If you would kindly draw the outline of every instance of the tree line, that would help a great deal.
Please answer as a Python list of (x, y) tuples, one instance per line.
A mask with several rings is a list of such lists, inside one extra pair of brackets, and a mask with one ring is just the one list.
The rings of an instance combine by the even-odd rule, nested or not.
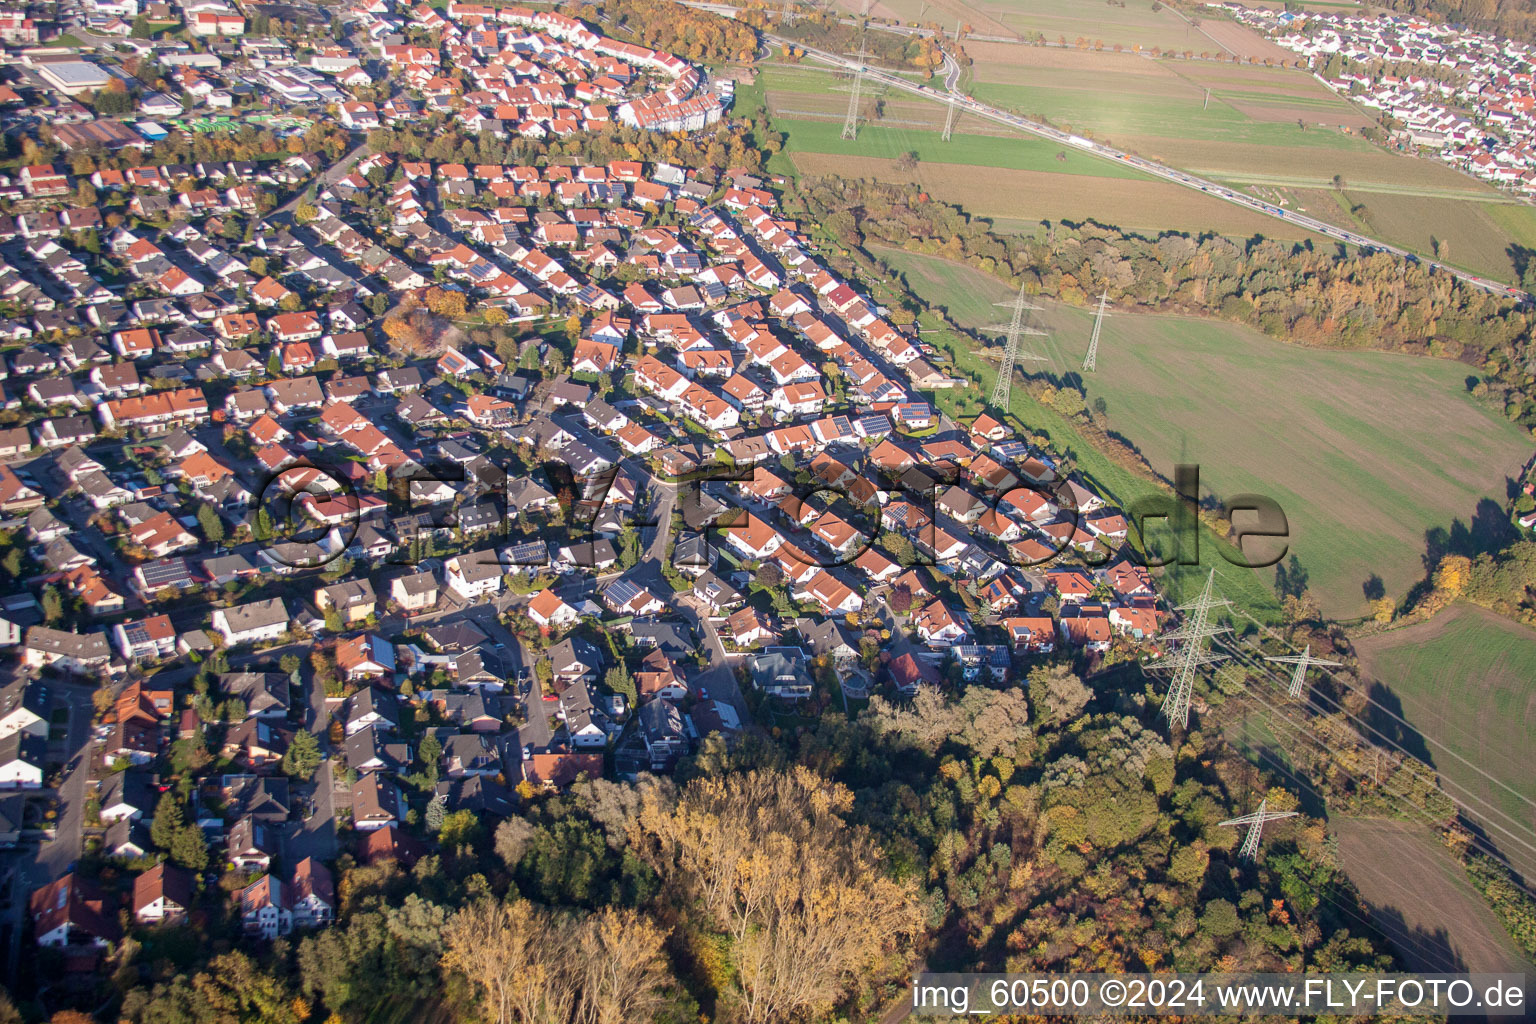
[(916, 185), (821, 176), (803, 178), (789, 200), (790, 211), (824, 225), (842, 245), (861, 247), (868, 241), (958, 261), (1035, 293), (1084, 307), (1102, 291), (1120, 308), (1200, 315), (1244, 324), (1285, 342), (1323, 347), (1388, 350), (1456, 359), (1481, 370), (1472, 392), (1516, 423), (1536, 427), (1536, 355), (1531, 346), (1531, 315), (1512, 298), (1493, 295), (1447, 274), (1386, 253), (1254, 237), (1244, 240), (1167, 231), (1150, 235), (1091, 222), (1046, 224), (1039, 235), (998, 235), (987, 222), (932, 199)]

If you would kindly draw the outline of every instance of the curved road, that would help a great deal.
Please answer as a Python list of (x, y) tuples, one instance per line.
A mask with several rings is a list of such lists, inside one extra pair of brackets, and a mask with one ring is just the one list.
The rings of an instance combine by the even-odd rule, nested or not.
[[(864, 64), (861, 69), (868, 80), (944, 103), (953, 102), (962, 110), (995, 123), (1066, 145), (1103, 159), (1130, 166), (1142, 172), (1274, 218), (1296, 224), (1327, 237), (1365, 249), (1390, 253), (1409, 261), (1440, 270), (1464, 282), (1494, 294), (1529, 301), (1530, 296), (1519, 289), (1468, 272), (1293, 211), (1286, 210), (1220, 184), (1049, 126), (980, 102), (954, 88), (961, 69), (950, 61), (943, 90), (916, 83), (898, 75)], [(793, 45), (824, 64), (852, 73), (861, 70), (860, 61), (766, 33), (764, 37), (777, 45)]]

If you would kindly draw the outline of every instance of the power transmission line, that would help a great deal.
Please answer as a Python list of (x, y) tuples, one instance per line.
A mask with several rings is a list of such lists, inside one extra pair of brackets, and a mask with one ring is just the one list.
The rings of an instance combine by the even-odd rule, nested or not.
[(1047, 332), (1023, 326), (1025, 310), (1038, 310), (1043, 308), (1029, 302), (1026, 295), (1026, 285), (1022, 282), (1018, 294), (1012, 303), (999, 303), (995, 305), (1012, 308), (1012, 316), (1006, 330), (1006, 347), (1000, 371), (991, 396), (991, 404), (1001, 413), (1006, 413), (1010, 407), (1013, 370), (1020, 359), (1046, 361), (1046, 357), (1031, 353), (1025, 353), (1020, 351), (1020, 339), (1024, 334), (1043, 335)]
[[(1325, 754), (1336, 759), (1336, 752), (1308, 729), (1277, 707), (1260, 698), (1250, 690), (1248, 696), (1272, 712), (1275, 718), (1290, 726), (1292, 743), (1308, 738)], [(1435, 828), (1443, 826), (1443, 820), (1421, 805), (1414, 802), (1408, 795), (1381, 783), (1378, 778), (1375, 784), (1379, 790), (1401, 800), (1409, 811), (1417, 812), (1420, 822)], [(1268, 763), (1283, 775), (1303, 784), (1312, 785), (1311, 780), (1305, 779), (1295, 766), (1282, 763), (1263, 747), (1254, 750), (1260, 759)], [(1321, 890), (1316, 894), (1322, 897), (1337, 910), (1358, 921), (1374, 928), (1359, 912), (1359, 907), (1352, 909)], [(1364, 789), (1364, 780), (1334, 760), (1336, 770)], [(1472, 835), (1470, 841), (1483, 852), (1497, 859), (1497, 853)], [(1525, 886), (1519, 886), (1529, 894), (1536, 897), (1536, 892)], [(1278, 730), (1280, 723), (1272, 720), (1267, 724)], [(1445, 872), (1444, 866), (1437, 863), (1437, 869)]]
[(1265, 823), (1299, 815), (1297, 811), (1268, 812), (1266, 800), (1262, 800), (1257, 812), (1220, 822), (1220, 826), (1248, 826), (1248, 831), (1239, 853), (1241, 859), (1257, 859), (1262, 830)]
[[(1522, 838), (1520, 832), (1536, 840), (1536, 833), (1517, 819), (1444, 777), (1393, 740), (1371, 726), (1361, 722), (1364, 727), (1380, 738), (1380, 743), (1367, 739), (1359, 728), (1354, 728), (1355, 736), (1378, 750), (1383, 744), (1388, 750), (1421, 767), (1424, 772), (1439, 779), (1439, 789), (1459, 813), (1469, 804), (1474, 803), (1484, 808), (1484, 825), (1501, 833), (1511, 842), (1536, 855), (1536, 846)], [(1326, 753), (1336, 758), (1338, 754), (1308, 729), (1310, 723), (1297, 720), (1250, 689), (1249, 696), (1312, 740)], [(1377, 777), (1373, 781), (1376, 788), (1402, 800), (1423, 815), (1429, 824), (1442, 828), (1445, 820), (1428, 808), (1414, 801), (1410, 795), (1385, 784)], [(1496, 860), (1507, 860), (1506, 856), (1488, 842), (1472, 834), (1469, 841), (1482, 852)], [(1314, 691), (1314, 697), (1347, 718), (1355, 717), (1340, 705), (1330, 700), (1320, 691)], [(1245, 666), (1267, 675), (1277, 682), (1281, 679), (1259, 662), (1248, 663), (1239, 652), (1239, 659)], [(1338, 770), (1363, 786), (1364, 780), (1335, 761)], [(1514, 829), (1500, 823), (1496, 818), (1504, 818)], [(1536, 890), (1521, 886), (1535, 897)]]
[[(1422, 736), (1426, 742), (1454, 758), (1512, 796), (1536, 809), (1536, 801), (1514, 789), (1444, 744), (1427, 735)], [(1396, 723), (1417, 733), (1418, 729), (1394, 711), (1358, 689), (1353, 683), (1342, 680), (1335, 674), (1325, 671), (1325, 675), (1342, 687), (1358, 694), (1369, 704)], [(1295, 645), (1244, 610), (1239, 609), (1240, 613), (1267, 635), (1294, 649)], [(1372, 727), (1373, 732), (1381, 733)]]
[[(1314, 890), (1314, 895), (1337, 911), (1349, 918), (1365, 926), (1368, 931), (1378, 932), (1382, 929), (1363, 915), (1370, 909), (1363, 904), (1358, 902), (1351, 906), (1324, 889)], [(1295, 769), (1279, 762), (1263, 748), (1259, 748), (1257, 752), (1260, 758), (1268, 762), (1286, 776), (1296, 778), (1297, 774)], [(1448, 879), (1452, 878), (1445, 865), (1437, 861), (1431, 861), (1434, 867)], [(1441, 962), (1444, 970), (1451, 971), (1456, 970), (1456, 964), (1450, 960), (1446, 960)]]
[[(1252, 689), (1247, 695), (1272, 713), (1271, 727), (1279, 728), (1276, 719), (1290, 726), (1293, 743), (1302, 739), (1311, 740), (1321, 752), (1329, 757), (1337, 771), (1364, 789), (1366, 784), (1364, 778), (1339, 763), (1336, 751), (1309, 730), (1307, 723), (1299, 722), (1290, 716), (1281, 708), (1262, 699)], [(1419, 822), (1437, 829), (1446, 825), (1445, 818), (1415, 801), (1410, 794), (1376, 779), (1373, 784), (1379, 791), (1399, 801), (1398, 809), (1416, 814)], [(1474, 834), (1468, 833), (1469, 844), (1496, 861), (1507, 859), (1487, 841)], [(1529, 895), (1536, 898), (1536, 890), (1511, 879), (1512, 884), (1516, 885)], [(1287, 774), (1295, 775), (1294, 769), (1276, 764)], [(1261, 749), (1259, 755), (1268, 759), (1273, 764), (1277, 763)], [(1404, 758), (1418, 764), (1423, 764), (1405, 753)], [(1530, 847), (1516, 837), (1512, 837), (1517, 844)], [(1432, 769), (1425, 765), (1424, 770), (1432, 773)], [(1448, 796), (1454, 806), (1456, 801)]]
[(1103, 320), (1106, 315), (1107, 291), (1101, 293), (1088, 349), (1082, 367), (1082, 372), (1087, 373), (1096, 371), (1096, 358)]
[(1313, 658), (1310, 654), (1310, 644), (1308, 644), (1300, 656), (1265, 656), (1265, 662), (1291, 664), (1295, 665), (1289, 687), (1289, 695), (1293, 698), (1300, 698), (1304, 692), (1306, 670), (1311, 666), (1342, 666), (1341, 662)]
[[(1401, 745), (1318, 691), (1314, 691), (1314, 697), (1333, 711), (1356, 721), (1355, 734), (1373, 747), (1383, 746), (1404, 758), (1422, 766), (1424, 770), (1439, 779), (1439, 787), (1449, 801), (1460, 809), (1471, 804), (1479, 805), (1484, 809), (1480, 814), (1486, 826), (1503, 834), (1510, 841), (1536, 854), (1536, 845), (1521, 837), (1520, 832), (1536, 841), (1536, 833), (1517, 819), (1439, 773)], [(1271, 711), (1302, 729), (1306, 724), (1285, 715), (1283, 711), (1259, 697), (1250, 690), (1249, 694)], [(1408, 798), (1407, 794), (1397, 792), (1376, 781), (1378, 787), (1404, 799), (1435, 821), (1433, 812)], [(1282, 679), (1258, 662), (1248, 662), (1239, 654), (1239, 661), (1247, 667), (1263, 673), (1279, 683)], [(1499, 851), (1473, 836), (1475, 842), (1483, 851), (1496, 859), (1501, 859)], [(1359, 726), (1376, 735), (1377, 741), (1366, 737)], [(1329, 754), (1333, 753), (1322, 741), (1313, 737)], [(1356, 774), (1340, 768), (1352, 778), (1362, 782)], [(1512, 828), (1500, 823), (1499, 818), (1505, 819)]]
[(1194, 676), (1200, 666), (1225, 659), (1225, 655), (1212, 654), (1208, 649), (1211, 638), (1231, 630), (1210, 622), (1210, 610), (1231, 603), (1214, 596), (1214, 571), (1213, 567), (1199, 597), (1191, 604), (1180, 606), (1177, 610), (1190, 612), (1182, 626), (1159, 637), (1160, 641), (1179, 641), (1180, 645), (1174, 660), (1167, 668), (1173, 675), (1168, 695), (1163, 704), (1161, 713), (1180, 728), (1187, 728)]

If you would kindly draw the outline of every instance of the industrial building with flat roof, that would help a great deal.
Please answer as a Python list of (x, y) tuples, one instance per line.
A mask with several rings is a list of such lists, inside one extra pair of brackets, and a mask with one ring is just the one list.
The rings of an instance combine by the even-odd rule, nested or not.
[(55, 62), (40, 63), (35, 66), (36, 72), (49, 84), (67, 95), (72, 96), (104, 87), (112, 77), (98, 65), (81, 59)]

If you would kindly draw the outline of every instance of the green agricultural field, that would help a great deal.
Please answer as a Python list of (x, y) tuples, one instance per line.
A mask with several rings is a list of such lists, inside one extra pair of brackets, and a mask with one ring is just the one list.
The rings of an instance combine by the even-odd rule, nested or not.
[[(774, 129), (786, 134), (785, 148), (771, 157), (766, 169), (781, 174), (833, 174), (882, 180), (911, 180), (940, 201), (957, 204), (973, 215), (1010, 221), (1029, 231), (1044, 221), (1097, 222), (1147, 230), (1169, 229), (1247, 237), (1257, 234), (1298, 241), (1316, 237), (1294, 224), (1276, 220), (1221, 200), (1043, 140), (1014, 134), (978, 118), (962, 116), (953, 140), (942, 142), (943, 106), (895, 92), (885, 97), (877, 119), (873, 94), (863, 104), (865, 120), (855, 141), (840, 137), (849, 88), (843, 81), (801, 65), (768, 65), (761, 69), (754, 83), (738, 88), (735, 108), (745, 117), (769, 115)], [(818, 93), (810, 87), (818, 81), (833, 91)], [(918, 155), (915, 165), (904, 159), (910, 152)]]
[(949, 143), (942, 142), (937, 132), (868, 125), (861, 127), (856, 140), (841, 139), (841, 122), (774, 117), (774, 129), (788, 134), (787, 151), (897, 159), (909, 152), (916, 152), (920, 161), (1086, 175), (1108, 178), (1146, 180), (1146, 176), (1129, 168), (1073, 151), (1065, 152), (1065, 159), (1059, 159), (1063, 147), (1045, 140), (1026, 137), (1011, 139), (956, 133)]
[(1530, 737), (1536, 733), (1536, 632), (1481, 608), (1457, 604), (1426, 623), (1378, 634), (1356, 642), (1363, 674), (1387, 687), (1401, 703), (1401, 715), (1424, 736), (1430, 761), (1449, 783), (1448, 792), (1479, 824), (1527, 878), (1536, 877), (1536, 850), (1516, 841), (1511, 832), (1536, 848), (1536, 774), (1531, 771)]
[[(1465, 367), (1452, 362), (1378, 353), (1341, 352), (1288, 346), (1236, 325), (1198, 319), (1122, 314), (1105, 320), (1097, 370), (1087, 381), (1087, 400), (1105, 399), (1104, 426), (1132, 442), (1160, 474), (1170, 475), (1176, 462), (1199, 464), (1203, 492), (1221, 496), (1254, 491), (1274, 498), (1288, 514), (1292, 551), (1309, 574), (1311, 590), (1329, 617), (1346, 618), (1366, 613), (1365, 582), (1375, 576), (1398, 598), (1422, 576), (1426, 531), (1470, 520), (1479, 500), (1503, 500), (1506, 476), (1517, 472), (1529, 454), (1529, 438), (1465, 394)], [(1006, 296), (1004, 284), (963, 266), (924, 256), (884, 252), (926, 301), (946, 307), (962, 326), (977, 327), (1003, 319), (973, 296)], [(1054, 304), (1036, 316), (1052, 335), (1032, 343), (1052, 375), (1076, 377), (1091, 331), (1090, 313)], [(1253, 574), (1272, 583), (1272, 573), (1261, 569)]]
[[(1328, 191), (1341, 181), (1352, 203), (1365, 203), (1364, 219), (1325, 200), (1308, 210), (1333, 222), (1434, 257), (1444, 243), (1451, 263), (1503, 280), (1515, 280), (1511, 246), (1527, 246), (1536, 229), (1536, 212), (1494, 208), (1514, 204), (1500, 192), (1432, 159), (1405, 156), (1375, 147), (1360, 134), (1373, 122), (1367, 113), (1294, 68), (1175, 59), (1152, 60), (1093, 47), (1064, 50), (977, 41), (966, 48), (974, 59), (968, 90), (979, 100), (1088, 135), (1127, 150), (1284, 203), (1291, 191)], [(1078, 214), (1124, 225), (1151, 226), (1125, 219), (1123, 204), (1105, 215)], [(1002, 209), (994, 191), (984, 215), (1031, 219)], [(1288, 238), (1284, 228), (1272, 225), (1258, 232)], [(1070, 220), (1082, 204), (1074, 200), (1065, 216)], [(1212, 229), (1233, 233), (1231, 226), (1212, 224)]]
[(1293, 208), (1338, 223), (1390, 243), (1435, 256), (1450, 264), (1500, 280), (1517, 281), (1516, 255), (1519, 247), (1536, 247), (1536, 208), (1516, 202), (1474, 202), (1442, 196), (1381, 193), (1368, 188), (1349, 186), (1341, 193), (1320, 189), (1288, 189)]
[[(982, 102), (1028, 115), (1042, 115), (1056, 123), (1075, 130), (1087, 130), (1096, 137), (1111, 140), (1152, 137), (1191, 140), (1217, 140), (1254, 146), (1322, 148), (1367, 151), (1372, 147), (1366, 141), (1330, 130), (1299, 128), (1295, 121), (1257, 120), (1215, 95), (1207, 108), (1202, 94), (1175, 80), (1176, 91), (1152, 93), (1111, 92), (1103, 82), (1098, 89), (1024, 86), (980, 81), (972, 86), (971, 93)], [(1263, 96), (1258, 100), (1288, 107), (1296, 102), (1294, 97)], [(1310, 108), (1319, 116), (1334, 113), (1330, 104)]]
[[(883, 248), (873, 250), (904, 276), (906, 287), (930, 303), (950, 309), (952, 318), (964, 325), (990, 325), (1006, 318), (1006, 311), (995, 308), (993, 302), (1013, 297), (1012, 290), (996, 279), (946, 261)], [(1020, 430), (1045, 436), (1058, 451), (1069, 453), (1083, 477), (1100, 491), (1123, 505), (1143, 496), (1161, 492), (1155, 483), (1110, 460), (1091, 445), (1072, 423), (1058, 413), (1035, 402), (1019, 387), (1013, 391), (1011, 415)], [(1171, 565), (1162, 570), (1162, 584), (1176, 602), (1192, 598), (1214, 568), (1219, 591), (1250, 614), (1264, 621), (1274, 620), (1278, 607), (1267, 575), (1232, 565), (1219, 552), (1232, 549), (1202, 528), (1198, 566)], [(977, 387), (934, 392), (935, 401), (951, 416), (970, 418), (984, 411), (997, 368), (976, 353), (973, 341), (944, 330), (928, 330), (923, 338), (948, 352), (954, 360), (954, 370), (977, 381)]]
[[(1441, 164), (1379, 150), (1355, 133), (1367, 122), (1359, 111), (1300, 72), (1284, 68), (1171, 60), (1153, 61), (1127, 54), (976, 43), (973, 92), (978, 98), (1082, 132), (1377, 237), (1501, 280), (1515, 280), (1514, 256), (1536, 236), (1536, 211), (1508, 205), (1507, 197)], [(737, 94), (740, 113), (765, 112), (787, 141), (767, 165), (770, 171), (912, 180), (936, 198), (1027, 232), (1042, 221), (1096, 222), (1143, 230), (1164, 229), (1317, 241), (1303, 229), (1044, 140), (1007, 134), (1000, 127), (962, 115), (952, 142), (942, 142), (943, 107), (898, 92), (865, 97), (857, 139), (841, 138), (848, 83), (808, 65), (768, 64)], [(1336, 178), (1345, 184), (1348, 206), (1329, 194)], [(1362, 201), (1366, 208), (1359, 217), (1348, 207)]]

